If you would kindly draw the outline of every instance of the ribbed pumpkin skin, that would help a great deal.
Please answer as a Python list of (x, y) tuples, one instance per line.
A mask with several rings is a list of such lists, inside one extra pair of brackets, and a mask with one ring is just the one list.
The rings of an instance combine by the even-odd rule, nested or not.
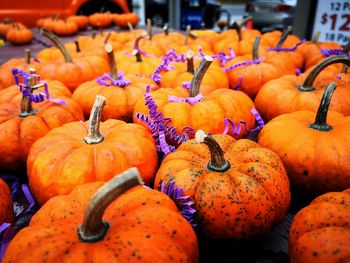
[(299, 211), (293, 220), (289, 234), (289, 251), (292, 263), (312, 263), (325, 262), (329, 263), (350, 262), (350, 225), (349, 221), (350, 215), (350, 188), (343, 192), (331, 192), (318, 197), (308, 206)]
[(146, 85), (156, 85), (150, 78), (141, 78), (134, 76), (128, 75), (124, 77), (132, 82), (130, 84), (124, 87), (112, 86), (105, 86), (101, 85), (94, 80), (81, 84), (74, 92), (73, 98), (77, 101), (83, 109), (86, 119), (89, 117), (96, 95), (101, 95), (108, 98), (101, 117), (102, 120), (113, 119), (119, 119), (127, 121), (131, 121), (134, 108), (136, 101), (145, 94)]
[(135, 124), (126, 124), (125, 122), (116, 120), (108, 120), (100, 125), (101, 134), (105, 137), (101, 143), (95, 144), (86, 144), (83, 139), (87, 134), (87, 123), (73, 122), (52, 131), (34, 145), (31, 150), (28, 158), (27, 169), (30, 187), (36, 199), (40, 204), (44, 204), (50, 198), (57, 195), (70, 193), (77, 186), (88, 182), (99, 181), (107, 181), (117, 174), (132, 166), (136, 166), (139, 170), (145, 183), (149, 184), (153, 179), (158, 163), (158, 159), (155, 144), (151, 134), (146, 131), (143, 127)]
[(316, 113), (308, 111), (299, 111), (281, 115), (272, 120), (260, 131), (258, 139), (259, 144), (272, 150), (280, 156), (286, 168), (287, 172), (292, 184), (308, 193), (316, 194), (325, 193), (331, 191), (341, 191), (350, 187), (350, 167), (349, 163), (350, 157), (349, 147), (350, 141), (348, 134), (350, 133), (350, 117), (345, 117), (340, 113), (329, 111), (328, 115), (327, 122), (333, 128), (329, 131), (321, 131), (315, 130), (309, 127), (315, 120)]
[(191, 226), (178, 211), (175, 205), (167, 196), (156, 191), (139, 186), (128, 191), (121, 196), (108, 207), (102, 219), (109, 222), (110, 226), (104, 239), (96, 243), (83, 243), (78, 240), (77, 229), (82, 222), (86, 206), (93, 193), (101, 186), (101, 181), (78, 186), (70, 195), (64, 195), (53, 198), (42, 207), (32, 218), (29, 227), (22, 229), (10, 243), (3, 259), (3, 263), (16, 262), (30, 263), (35, 262), (80, 262), (84, 263), (93, 262), (99, 263), (112, 262), (158, 262), (162, 263), (169, 262), (185, 262), (194, 263), (198, 262), (198, 246), (196, 236)]
[(32, 105), (38, 112), (34, 115), (23, 118), (19, 117), (20, 108), (19, 104), (7, 103), (0, 104), (0, 170), (15, 170), (25, 165), (29, 151), (34, 142), (45, 135), (50, 130), (72, 121), (83, 120), (83, 114), (81, 109), (77, 103), (68, 97), (59, 97), (65, 101), (68, 105), (62, 106), (52, 102), (46, 101)]
[(261, 147), (252, 141), (243, 139), (236, 141), (231, 137), (226, 135), (212, 135), (220, 145), (224, 153), (226, 160), (230, 162), (231, 168), (224, 172), (213, 172), (206, 169), (210, 158), (208, 147), (191, 140), (184, 143), (173, 153), (169, 154), (162, 163), (157, 173), (155, 181), (155, 189), (159, 188), (161, 182), (168, 183), (175, 179), (175, 185), (184, 189), (184, 195), (190, 196), (197, 211), (197, 220), (203, 232), (212, 238), (222, 238), (247, 239), (268, 233), (272, 226), (280, 222), (284, 217), (289, 207), (290, 201), (289, 181), (280, 158), (270, 150)]
[(4, 223), (12, 223), (13, 221), (13, 203), (11, 198), (11, 194), (9, 188), (5, 182), (1, 179), (0, 180), (0, 226)]
[[(182, 129), (187, 126), (192, 127), (195, 131), (200, 129), (213, 134), (222, 133), (224, 130), (224, 118), (229, 118), (236, 124), (240, 121), (244, 120), (246, 122), (249, 129), (253, 128), (255, 123), (255, 119), (251, 112), (254, 107), (253, 102), (243, 92), (226, 89), (217, 89), (205, 96), (204, 101), (191, 105), (185, 102), (168, 102), (168, 96), (184, 97), (177, 89), (163, 88), (151, 93), (152, 97), (158, 106), (158, 112), (162, 112), (164, 114), (164, 118), (171, 118), (172, 120), (169, 125), (176, 127), (177, 132), (181, 133)], [(133, 119), (135, 123), (139, 123), (145, 126), (145, 124), (136, 117), (136, 113), (139, 112), (149, 116), (149, 111), (145, 103), (145, 99), (141, 98), (137, 102), (135, 106)], [(238, 135), (234, 135), (231, 128), (228, 133), (238, 139), (247, 135), (247, 132), (244, 127)]]

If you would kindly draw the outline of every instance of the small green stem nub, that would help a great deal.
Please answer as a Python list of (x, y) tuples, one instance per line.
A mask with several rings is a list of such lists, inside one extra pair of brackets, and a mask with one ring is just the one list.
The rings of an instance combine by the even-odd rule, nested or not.
[(97, 144), (103, 141), (104, 139), (103, 135), (100, 132), (100, 124), (101, 116), (106, 100), (106, 98), (100, 95), (97, 95), (92, 109), (90, 115), (88, 129), (88, 134), (83, 140), (88, 144)]
[(328, 111), (332, 96), (336, 88), (336, 84), (332, 82), (327, 87), (322, 97), (321, 102), (318, 109), (314, 123), (309, 125), (309, 127), (316, 130), (323, 131), (330, 131), (333, 127), (327, 124), (327, 119)]

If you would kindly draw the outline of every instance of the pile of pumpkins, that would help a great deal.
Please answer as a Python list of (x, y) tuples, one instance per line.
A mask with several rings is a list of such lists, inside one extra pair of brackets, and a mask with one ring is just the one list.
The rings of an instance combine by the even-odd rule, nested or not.
[(7, 40), (9, 42), (14, 45), (18, 45), (27, 44), (31, 43), (31, 42), (33, 38), (33, 32), (22, 23), (13, 21), (9, 19), (4, 19), (0, 24), (0, 37)]
[[(266, 235), (286, 217), (291, 201), (290, 183), (300, 199), (307, 195), (318, 198), (297, 213), (291, 226), (289, 240), (291, 262), (347, 262), (350, 258), (350, 157), (349, 144), (350, 120), (350, 76), (347, 69), (350, 64), (349, 45), (344, 48), (333, 42), (302, 41), (289, 30), (264, 33), (235, 24), (232, 28), (221, 33), (187, 29), (186, 34), (168, 31), (154, 35), (150, 23), (147, 31), (107, 32), (94, 36), (81, 36), (73, 43), (63, 44), (57, 36), (48, 30), (41, 30), (41, 35), (53, 42), (55, 46), (41, 50), (34, 60), (26, 50), (25, 58), (14, 58), (4, 63), (0, 69), (0, 170), (10, 172), (26, 169), (30, 190), (41, 208), (32, 218), (29, 225), (18, 232), (8, 245), (2, 262), (70, 261), (125, 262), (199, 262), (197, 232), (211, 239), (248, 240)], [(13, 224), (13, 207), (8, 186), (0, 180), (0, 224)], [(257, 142), (245, 138), (250, 134), (258, 132)]]

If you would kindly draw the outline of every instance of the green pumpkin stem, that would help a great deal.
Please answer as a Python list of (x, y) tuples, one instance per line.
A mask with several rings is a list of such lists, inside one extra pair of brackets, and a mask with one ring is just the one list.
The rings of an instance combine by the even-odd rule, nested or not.
[(72, 63), (73, 61), (72, 57), (71, 56), (66, 48), (62, 42), (55, 34), (48, 30), (44, 28), (41, 28), (40, 30), (40, 34), (44, 36), (50, 40), (60, 51), (64, 57), (66, 63)]
[(31, 53), (30, 49), (25, 49), (24, 61), (25, 65), (30, 65), (31, 61)]
[(232, 24), (231, 28), (232, 26), (232, 29), (236, 31), (238, 36), (238, 40), (241, 41), (242, 39), (242, 33), (241, 28), (237, 22), (236, 21)]
[(336, 84), (332, 81), (326, 88), (321, 100), (316, 116), (315, 121), (314, 123), (309, 125), (311, 128), (316, 130), (323, 131), (328, 131), (332, 129), (332, 126), (328, 125), (327, 123), (327, 119), (328, 111), (332, 96), (336, 88)]
[(113, 48), (111, 44), (106, 44), (105, 47), (105, 51), (107, 52), (110, 68), (110, 76), (114, 79), (118, 79), (118, 74), (117, 67), (114, 55)]
[(261, 41), (260, 37), (257, 36), (255, 39), (253, 46), (252, 57), (253, 60), (255, 60), (259, 59), (259, 51), (260, 39)]
[(97, 95), (92, 109), (90, 115), (88, 128), (88, 132), (87, 136), (83, 139), (85, 143), (90, 144), (97, 144), (103, 141), (104, 139), (103, 135), (100, 132), (100, 123), (102, 111), (103, 111), (103, 107), (105, 106), (106, 98), (100, 95)]
[(285, 42), (288, 36), (292, 31), (292, 28), (289, 26), (288, 28), (284, 30), (282, 34), (280, 39), (279, 40), (276, 46), (276, 48), (281, 48), (283, 43)]
[[(28, 116), (35, 115), (37, 111), (33, 108), (30, 96), (26, 96), (22, 95), (20, 110), (21, 108), (21, 111), (18, 116), (24, 118)], [(36, 90), (45, 85), (41, 83), (37, 84), (37, 77), (34, 76), (29, 79), (29, 87), (28, 87), (31, 94)], [(34, 68), (30, 68), (29, 71), (30, 74), (35, 74), (36, 72)]]
[(348, 66), (350, 66), (350, 57), (340, 55), (336, 55), (336, 56), (329, 57), (325, 59), (318, 64), (314, 68), (309, 74), (302, 85), (299, 85), (298, 88), (300, 91), (309, 92), (314, 90), (316, 89), (312, 87), (314, 81), (321, 71), (330, 65), (337, 63), (342, 63)]
[(79, 41), (78, 40), (74, 40), (74, 43), (76, 48), (76, 52), (79, 52), (77, 53), (81, 52), (81, 47), (80, 49)]
[(211, 171), (220, 172), (224, 172), (230, 168), (230, 163), (225, 159), (224, 154), (222, 149), (218, 143), (214, 138), (203, 131), (202, 130), (198, 130), (195, 135), (195, 139), (197, 143), (203, 143), (207, 145), (209, 149), (211, 157), (211, 159), (207, 166), (207, 168)]
[(117, 175), (111, 180), (105, 184), (100, 188), (97, 191), (90, 200), (86, 208), (84, 217), (82, 225), (79, 226), (78, 231), (78, 236), (81, 242), (93, 243), (99, 241), (103, 239), (107, 232), (109, 227), (109, 223), (103, 220), (103, 216), (108, 206), (116, 199), (128, 190), (136, 186), (144, 184), (137, 169), (138, 168), (130, 168), (122, 173)]
[(193, 56), (195, 55), (193, 53), (190, 49), (187, 53), (186, 60), (187, 58), (187, 72), (192, 73), (190, 74), (194, 74), (194, 60)]
[(200, 91), (200, 86), (203, 78), (206, 72), (213, 61), (213, 58), (210, 56), (206, 56), (208, 55), (204, 56), (198, 67), (194, 73), (193, 79), (192, 79), (190, 88), (190, 92), (189, 96), (192, 97), (194, 97), (198, 95)]
[(320, 31), (317, 31), (312, 38), (311, 42), (315, 44), (316, 44), (320, 41), (319, 40), (321, 33)]

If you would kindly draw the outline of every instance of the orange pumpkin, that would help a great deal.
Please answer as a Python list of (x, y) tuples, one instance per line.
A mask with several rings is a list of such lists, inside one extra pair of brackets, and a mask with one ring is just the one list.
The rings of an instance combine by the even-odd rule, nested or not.
[(105, 98), (98, 95), (96, 101), (91, 113), (89, 122), (84, 123), (78, 122), (72, 122), (57, 129), (53, 130), (40, 140), (35, 143), (31, 149), (27, 163), (27, 172), (31, 189), (35, 197), (39, 204), (43, 204), (54, 196), (62, 194), (68, 194), (77, 186), (88, 182), (99, 181), (107, 181), (116, 174), (132, 166), (137, 166), (140, 170), (143, 178), (148, 185), (153, 179), (158, 163), (158, 159), (154, 141), (151, 135), (144, 128), (139, 125), (133, 124), (128, 124), (122, 121), (110, 119), (100, 124), (100, 118), (103, 107), (105, 103)]
[[(23, 96), (21, 100), (21, 107), (16, 103), (7, 102), (0, 105), (0, 170), (13, 170), (22, 169), (25, 164), (29, 151), (35, 141), (46, 134), (50, 130), (72, 121), (83, 119), (83, 114), (81, 109), (77, 103), (68, 97), (60, 97), (67, 104), (63, 106), (48, 100), (38, 103), (34, 107), (32, 104), (32, 96), (48, 97), (44, 95), (32, 94), (43, 84), (37, 83), (36, 75), (31, 75), (28, 79), (28, 83), (24, 85)], [(16, 98), (12, 101), (18, 101), (18, 94)]]
[[(107, 262), (157, 262), (164, 263), (169, 261), (194, 263), (198, 262), (198, 244), (196, 235), (191, 226), (179, 212), (175, 204), (165, 195), (157, 191), (141, 186), (142, 181), (136, 169), (134, 168), (118, 175), (105, 185), (101, 182), (90, 183), (77, 187), (71, 194), (58, 196), (46, 203), (33, 217), (28, 227), (21, 230), (10, 243), (2, 262), (40, 262), (45, 261), (49, 263), (57, 262), (57, 258), (62, 262)], [(35, 248), (34, 250), (22, 249), (29, 246)]]
[(129, 27), (129, 25), (132, 27), (136, 27), (139, 19), (137, 14), (135, 13), (128, 13), (124, 14), (111, 14), (113, 22), (119, 27), (124, 29)]
[(91, 15), (90, 15), (88, 19), (89, 19), (89, 23), (92, 27), (97, 28), (104, 28), (108, 27), (113, 23), (111, 15), (108, 13), (96, 13)]
[(182, 188), (184, 195), (188, 195), (194, 203), (194, 207), (197, 211), (196, 221), (203, 232), (211, 238), (247, 239), (263, 235), (269, 232), (271, 228), (282, 220), (288, 211), (290, 200), (289, 182), (283, 165), (279, 157), (271, 151), (261, 147), (253, 141), (243, 139), (238, 141), (227, 135), (216, 135), (210, 136), (200, 130), (196, 132), (196, 139), (185, 142), (175, 152), (168, 155), (163, 161), (157, 173), (155, 181), (155, 188), (159, 189), (162, 183), (166, 185), (175, 180), (175, 186)]
[(77, 33), (79, 29), (77, 23), (73, 21), (59, 19), (54, 21), (53, 28), (52, 30), (56, 35), (61, 36), (68, 36), (73, 35)]
[(330, 263), (349, 262), (350, 258), (350, 230), (349, 226), (350, 210), (350, 188), (342, 192), (333, 192), (327, 193), (318, 197), (308, 206), (299, 211), (294, 218), (289, 233), (289, 251), (292, 263), (312, 263), (325, 262)]
[(54, 79), (62, 82), (73, 91), (82, 83), (93, 79), (109, 71), (109, 67), (107, 62), (103, 58), (96, 56), (87, 56), (77, 59), (73, 60), (71, 56), (68, 52), (65, 47), (59, 39), (53, 33), (48, 31), (44, 29), (41, 29), (41, 33), (48, 38), (59, 48), (63, 55), (65, 60), (63, 61), (42, 61), (38, 71), (44, 79)]
[(350, 57), (336, 56), (324, 60), (308, 74), (303, 74), (299, 76), (289, 75), (273, 80), (267, 83), (259, 90), (254, 103), (257, 109), (262, 116), (264, 120), (268, 121), (280, 115), (300, 110), (308, 110), (316, 112), (321, 98), (327, 84), (331, 81), (335, 82), (337, 85), (337, 89), (332, 98), (330, 109), (348, 116), (350, 115), (350, 83), (345, 79), (338, 79), (333, 76), (329, 77), (325, 75), (320, 79), (316, 78), (322, 71), (324, 69), (330, 65), (342, 62), (350, 65)]
[(155, 85), (155, 83), (148, 78), (142, 78), (132, 75), (128, 75), (124, 76), (123, 72), (118, 73), (116, 64), (114, 58), (113, 49), (111, 45), (107, 43), (106, 50), (110, 60), (111, 74), (106, 74), (94, 80), (83, 83), (74, 91), (73, 98), (79, 103), (83, 110), (86, 118), (88, 118), (92, 108), (96, 95), (103, 95), (107, 100), (106, 105), (101, 117), (102, 120), (113, 119), (119, 119), (127, 121), (131, 121), (134, 107), (138, 98), (142, 97), (145, 92), (146, 85)]
[(5, 37), (6, 37), (8, 31), (11, 29), (12, 25), (12, 21), (8, 19), (4, 19), (0, 24), (0, 36)]
[(89, 23), (89, 20), (87, 16), (81, 15), (76, 15), (74, 16), (70, 16), (67, 18), (67, 22), (75, 22), (77, 25), (79, 30), (85, 30), (87, 27)]
[(331, 191), (340, 191), (350, 187), (350, 154), (348, 147), (350, 140), (348, 134), (350, 131), (350, 126), (349, 117), (345, 117), (341, 114), (337, 112), (328, 112), (328, 108), (336, 85), (332, 82), (326, 89), (315, 118), (315, 113), (310, 111), (298, 111), (281, 115), (271, 120), (262, 130), (259, 134), (258, 143), (263, 146), (269, 148), (278, 154), (284, 163), (292, 184), (304, 195), (314, 195)]
[(21, 27), (16, 23), (13, 23), (13, 26), (8, 31), (6, 35), (6, 39), (12, 44), (17, 45), (29, 44), (32, 40), (33, 38), (33, 34), (31, 30), (27, 28)]
[(4, 223), (12, 223), (13, 221), (13, 202), (12, 202), (10, 190), (6, 183), (1, 179), (0, 180), (0, 226)]

